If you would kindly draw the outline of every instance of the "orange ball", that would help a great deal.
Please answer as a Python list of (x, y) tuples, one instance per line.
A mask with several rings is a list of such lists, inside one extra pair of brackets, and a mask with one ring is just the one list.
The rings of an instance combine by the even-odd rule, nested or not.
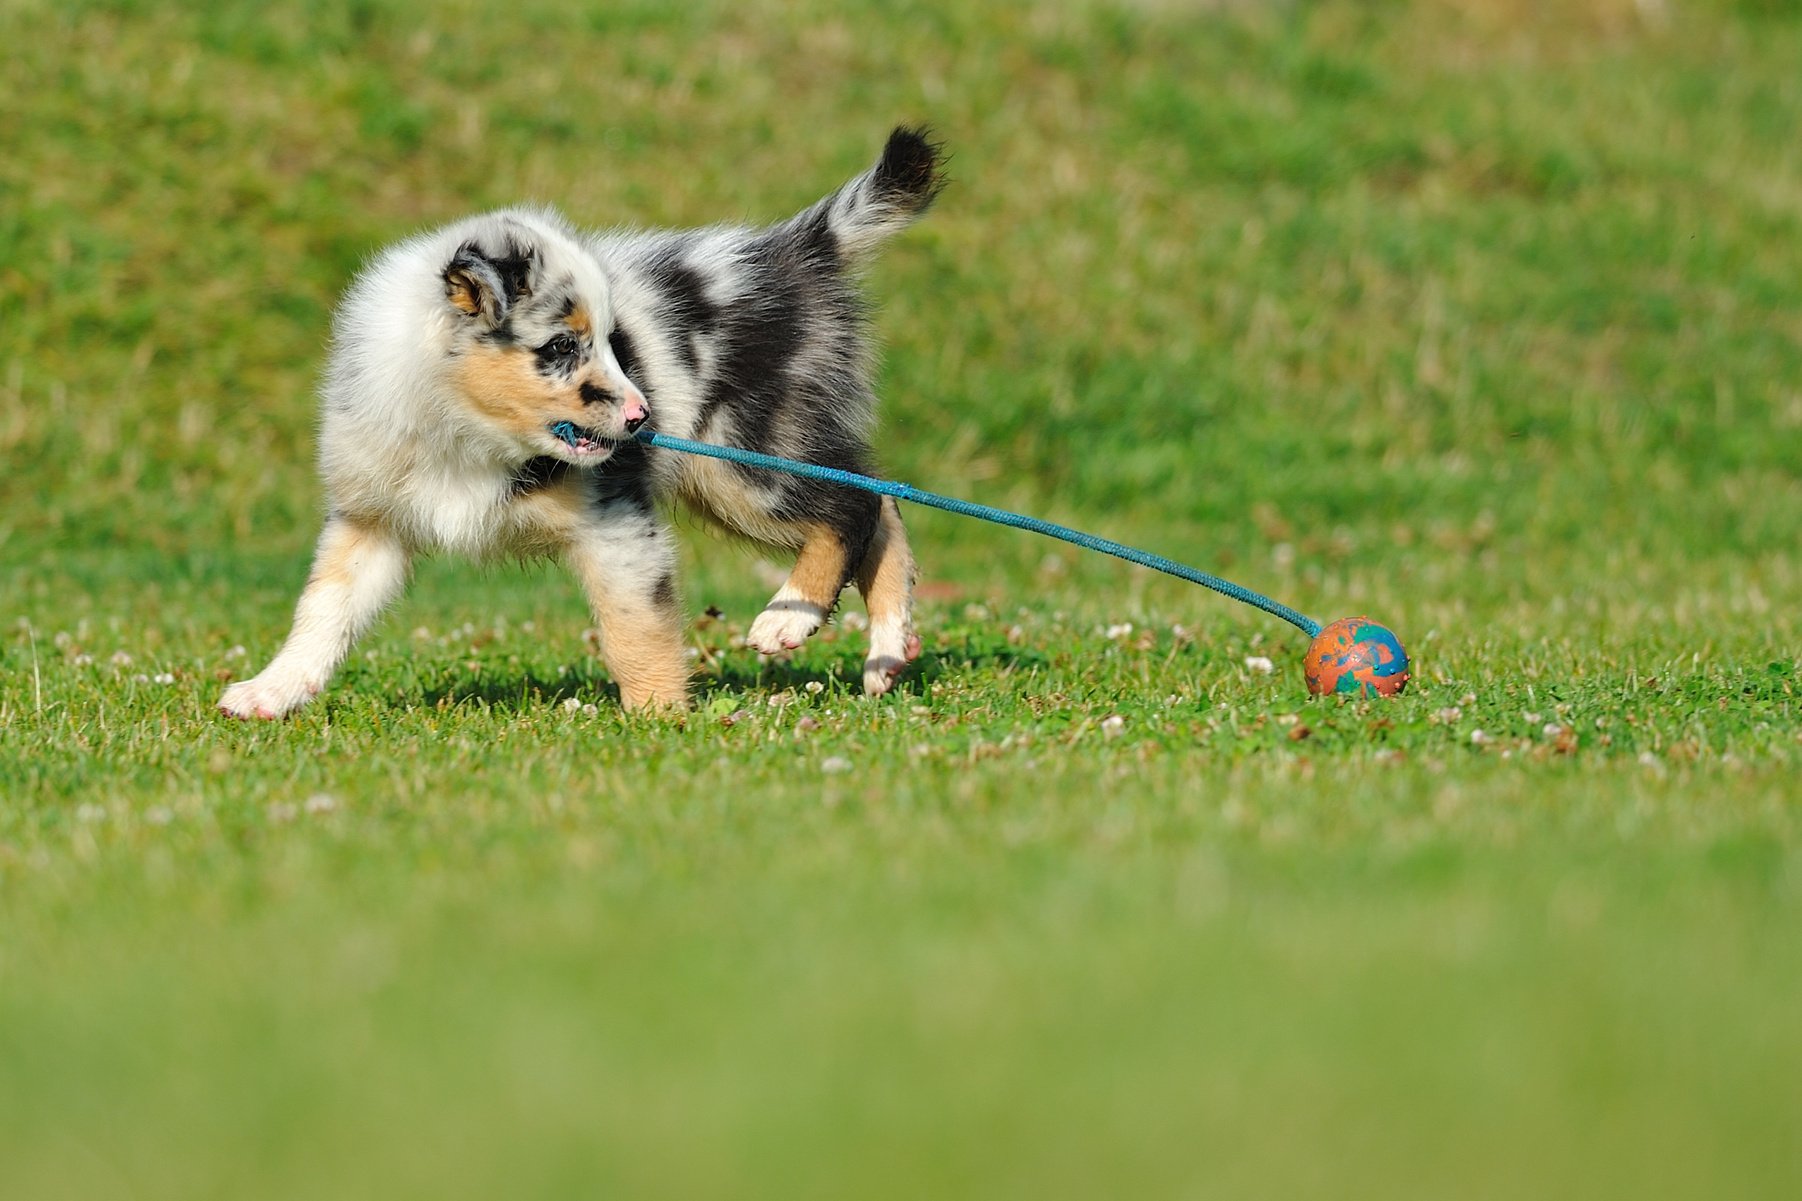
[(1400, 641), (1390, 629), (1364, 616), (1337, 620), (1323, 628), (1311, 643), (1303, 665), (1307, 687), (1313, 695), (1352, 694), (1379, 697), (1395, 696), (1405, 688), (1410, 678), (1410, 660)]

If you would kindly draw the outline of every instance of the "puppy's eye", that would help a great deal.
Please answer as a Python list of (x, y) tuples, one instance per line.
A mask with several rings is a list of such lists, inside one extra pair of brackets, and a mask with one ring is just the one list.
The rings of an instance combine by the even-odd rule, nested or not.
[(539, 353), (547, 358), (564, 359), (576, 357), (580, 351), (580, 344), (576, 338), (570, 335), (560, 335), (540, 348)]

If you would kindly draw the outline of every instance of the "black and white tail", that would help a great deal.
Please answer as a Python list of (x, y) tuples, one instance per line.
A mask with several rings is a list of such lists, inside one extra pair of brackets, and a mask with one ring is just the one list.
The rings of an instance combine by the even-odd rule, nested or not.
[(924, 128), (897, 127), (891, 134), (877, 164), (796, 218), (798, 223), (818, 229), (823, 225), (840, 259), (853, 260), (866, 256), (925, 212), (944, 186), (942, 146), (932, 141)]

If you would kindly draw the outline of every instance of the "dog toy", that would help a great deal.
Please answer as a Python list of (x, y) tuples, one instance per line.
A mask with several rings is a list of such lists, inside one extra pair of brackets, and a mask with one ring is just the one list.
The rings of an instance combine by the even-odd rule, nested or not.
[(1200, 585), (1287, 621), (1312, 639), (1304, 661), (1304, 676), (1309, 692), (1315, 695), (1352, 694), (1386, 698), (1402, 691), (1410, 677), (1410, 659), (1394, 632), (1367, 617), (1344, 618), (1325, 625), (1250, 589), (1161, 556), (1036, 518), (917, 489), (909, 485), (776, 456), (640, 430), (634, 437), (653, 447), (830, 482), (1040, 534), (1103, 553)]

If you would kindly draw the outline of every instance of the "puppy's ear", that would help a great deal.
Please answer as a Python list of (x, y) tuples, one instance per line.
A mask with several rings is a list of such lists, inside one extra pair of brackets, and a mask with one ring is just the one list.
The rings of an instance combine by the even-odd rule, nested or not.
[(530, 251), (510, 246), (504, 256), (490, 256), (472, 241), (460, 247), (444, 271), (445, 295), (450, 304), (468, 316), (479, 318), (491, 326), (499, 326), (518, 300), (531, 294), (536, 258)]

